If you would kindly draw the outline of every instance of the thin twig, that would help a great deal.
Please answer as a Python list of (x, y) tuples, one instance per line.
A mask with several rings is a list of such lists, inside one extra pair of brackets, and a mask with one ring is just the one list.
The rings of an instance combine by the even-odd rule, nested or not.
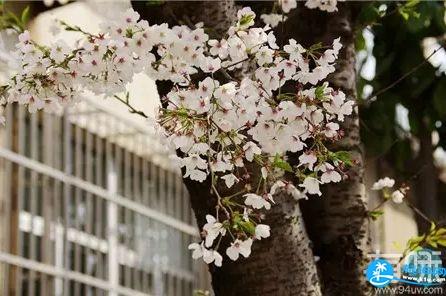
[(149, 118), (149, 116), (147, 115), (142, 111), (136, 109), (130, 104), (128, 100), (125, 100), (116, 95), (115, 94), (114, 98), (121, 102), (129, 108), (130, 113), (139, 115), (145, 118)]
[(432, 220), (431, 220), (415, 206), (407, 199), (405, 199), (405, 202), (413, 211), (427, 222), (430, 224), (432, 223)]
[(369, 102), (367, 103), (374, 101), (375, 98), (392, 88), (401, 82), (406, 78), (415, 72), (425, 64), (427, 63), (432, 56), (436, 54), (439, 50), (445, 48), (441, 45), (436, 49), (427, 57), (420, 63), (414, 67), (408, 72), (390, 84), (386, 87), (374, 93), (367, 97), (364, 101)]
[(235, 62), (224, 67), (221, 68), (223, 69), (227, 69), (237, 65), (250, 59), (250, 57), (246, 57), (248, 58), (245, 58), (237, 62)]

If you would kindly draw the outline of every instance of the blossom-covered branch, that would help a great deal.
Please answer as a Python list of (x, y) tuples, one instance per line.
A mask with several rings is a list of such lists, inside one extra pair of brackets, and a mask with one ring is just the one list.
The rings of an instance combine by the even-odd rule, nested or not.
[[(311, 195), (321, 195), (320, 184), (342, 181), (346, 166), (351, 165), (348, 156), (344, 151), (331, 152), (326, 143), (340, 140), (342, 133), (338, 124), (352, 113), (353, 103), (346, 100), (345, 94), (322, 81), (335, 70), (334, 65), (341, 47), (339, 37), (329, 47), (319, 44), (305, 48), (292, 39), (281, 49), (276, 43), (276, 38), (270, 26), (253, 27), (256, 15), (250, 8), (244, 8), (237, 13), (237, 21), (221, 39), (210, 39), (200, 25), (190, 28), (186, 26), (151, 25), (132, 10), (127, 11), (123, 17), (103, 24), (99, 33), (92, 34), (65, 23), (60, 24), (67, 30), (80, 32), (83, 36), (75, 48), (70, 48), (60, 40), (48, 48), (31, 41), (28, 31), (20, 35), (16, 55), (21, 69), (11, 77), (10, 84), (3, 88), (2, 103), (17, 103), (27, 106), (31, 113), (39, 110), (52, 111), (78, 101), (83, 90), (89, 90), (96, 94), (114, 96), (129, 107), (128, 101), (119, 96), (136, 73), (145, 72), (154, 80), (168, 80), (174, 83), (171, 91), (162, 99), (164, 103), (152, 124), (165, 139), (166, 143), (178, 151), (177, 163), (184, 169), (184, 177), (198, 182), (209, 181), (211, 191), (216, 198), (215, 212), (208, 214), (202, 231), (203, 242), (190, 244), (194, 258), (203, 258), (205, 262), (220, 266), (223, 260), (220, 251), (223, 238), (232, 241), (225, 251), (231, 260), (249, 256), (254, 241), (266, 238), (270, 235), (270, 227), (262, 222), (274, 202), (274, 195), (280, 192), (288, 193), (291, 198), (301, 199)], [(240, 80), (235, 78), (238, 71), (248, 65), (255, 69)], [(287, 153), (295, 153), (299, 162), (293, 166), (288, 162)]]

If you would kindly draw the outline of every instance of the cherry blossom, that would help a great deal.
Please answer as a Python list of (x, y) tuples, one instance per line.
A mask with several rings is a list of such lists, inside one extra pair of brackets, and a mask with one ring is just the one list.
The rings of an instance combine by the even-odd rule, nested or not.
[(205, 246), (208, 247), (212, 246), (212, 245), (214, 241), (220, 234), (225, 235), (226, 231), (226, 229), (224, 228), (222, 223), (218, 222), (217, 222), (216, 218), (211, 215), (206, 215), (206, 219), (207, 223), (203, 226), (203, 229), (206, 233)]
[(405, 196), (401, 190), (398, 190), (394, 191), (391, 195), (391, 197), (393, 202), (398, 204), (403, 202), (403, 200)]
[(239, 257), (240, 254), (244, 256), (246, 259), (251, 253), (251, 248), (253, 241), (250, 237), (248, 240), (242, 241), (238, 239), (236, 239), (232, 244), (231, 242), (231, 246), (227, 248), (226, 253), (231, 260), (236, 261)]
[(269, 210), (271, 208), (271, 204), (264, 198), (263, 197), (253, 193), (249, 193), (244, 195), (244, 197), (246, 197), (245, 201), (245, 205), (250, 206), (255, 209), (259, 209), (264, 208), (267, 210)]
[(287, 17), (281, 14), (273, 13), (269, 14), (262, 14), (260, 17), (264, 23), (271, 26), (271, 28), (274, 28), (278, 26), (280, 22), (283, 22), (287, 20)]
[(344, 0), (307, 0), (305, 4), (305, 6), (311, 9), (313, 9), (317, 8), (323, 11), (332, 12), (338, 11), (337, 10), (337, 2), (340, 1), (346, 1)]
[[(223, 237), (231, 244), (225, 254), (233, 260), (250, 255), (252, 242), (270, 237), (270, 226), (261, 222), (274, 204), (273, 196), (281, 192), (296, 200), (321, 194), (320, 185), (340, 181), (347, 164), (345, 155), (330, 150), (326, 144), (341, 138), (340, 123), (353, 112), (353, 103), (339, 90), (322, 81), (335, 70), (335, 63), (342, 46), (339, 37), (327, 46), (317, 45), (306, 48), (292, 38), (281, 49), (276, 43), (276, 38), (270, 26), (254, 27), (256, 14), (249, 8), (243, 8), (237, 14), (237, 20), (228, 30), (223, 39), (210, 39), (200, 23), (191, 28), (184, 25), (171, 27), (166, 24), (150, 25), (146, 20), (140, 20), (137, 12), (129, 10), (120, 18), (107, 20), (96, 34), (81, 31), (78, 27), (60, 22), (62, 28), (81, 33), (82, 37), (73, 48), (58, 40), (48, 47), (36, 44), (26, 31), (20, 35), (15, 54), (19, 67), (11, 76), (9, 84), (2, 88), (1, 99), (5, 104), (15, 103), (26, 106), (31, 113), (40, 110), (51, 112), (80, 101), (85, 90), (129, 104), (125, 87), (137, 73), (147, 73), (154, 81), (169, 80), (173, 86), (165, 96), (154, 120), (146, 120), (172, 151), (179, 153), (171, 158), (183, 169), (183, 177), (198, 182), (209, 182), (211, 192), (217, 202), (215, 212), (208, 214), (201, 233), (202, 242), (189, 245), (194, 259), (202, 258), (206, 263), (221, 266), (223, 258), (218, 251)], [(280, 0), (282, 11), (287, 12), (298, 5), (295, 0)], [(280, 19), (276, 16), (262, 18), (273, 25)], [(299, 162), (293, 165), (288, 153), (294, 153)], [(253, 68), (240, 79), (240, 70), (246, 68)]]
[(268, 225), (262, 224), (258, 224), (255, 229), (255, 238), (259, 240), (263, 238), (266, 238), (270, 236), (270, 226)]
[(297, 6), (297, 1), (295, 0), (279, 0), (279, 4), (280, 4), (283, 11), (283, 12), (287, 13), (291, 11), (289, 10), (296, 8)]
[(315, 194), (320, 195), (318, 196), (323, 195), (321, 194), (319, 184), (320, 186), (320, 182), (318, 179), (311, 177), (307, 177), (304, 181), (300, 186), (304, 188), (305, 189), (304, 193)]
[(341, 175), (335, 170), (334, 166), (329, 163), (324, 163), (319, 168), (323, 173), (321, 176), (321, 182), (324, 183), (329, 183), (331, 182), (336, 183), (341, 181), (342, 179)]
[(395, 180), (388, 177), (386, 177), (381, 179), (380, 179), (374, 183), (371, 189), (374, 190), (381, 190), (384, 188), (392, 188), (395, 184)]

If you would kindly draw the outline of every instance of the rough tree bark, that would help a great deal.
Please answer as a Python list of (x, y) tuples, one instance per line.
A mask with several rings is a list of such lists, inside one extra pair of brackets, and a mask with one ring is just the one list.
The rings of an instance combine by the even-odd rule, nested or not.
[[(348, 179), (338, 184), (334, 184), (324, 187), (322, 198), (312, 198), (303, 203), (304, 218), (310, 237), (314, 244), (314, 254), (320, 257), (318, 264), (320, 269), (324, 295), (367, 295), (370, 289), (363, 276), (369, 244), (366, 194), (363, 179), (363, 162), (359, 131), (359, 115), (356, 107), (354, 114), (347, 119), (341, 126), (345, 134), (345, 138), (331, 148), (335, 150), (345, 150), (350, 152), (356, 164), (348, 172)], [(334, 38), (341, 37), (343, 48), (337, 61), (336, 72), (331, 75), (328, 80), (334, 87), (342, 90), (350, 100), (356, 100), (355, 44), (355, 17), (359, 13), (360, 4), (351, 2), (338, 5), (339, 9), (337, 13), (329, 14), (313, 10), (298, 9), (291, 15), (285, 31), (289, 28), (295, 28), (295, 37), (299, 42), (309, 45), (316, 42), (331, 43)]]
[[(248, 258), (233, 262), (225, 256), (223, 267), (217, 268), (211, 265), (209, 269), (212, 275), (212, 284), (214, 292), (218, 295), (228, 296), (233, 295), (321, 295), (318, 276), (310, 242), (306, 232), (298, 202), (287, 195), (276, 197), (276, 204), (267, 214), (265, 223), (271, 225), (272, 237), (253, 244), (252, 255)], [(217, 1), (219, 2), (167, 3), (161, 7), (161, 11), (151, 11), (152, 17), (148, 16), (148, 20), (159, 22), (167, 22), (172, 25), (180, 23), (193, 24), (200, 21), (204, 22), (206, 27), (211, 29), (211, 33), (221, 37), (224, 32), (233, 24), (237, 9), (233, 1)], [(216, 198), (209, 191), (209, 183), (201, 184), (184, 180), (189, 191), (192, 205), (200, 228), (205, 224), (205, 214), (215, 212)], [(162, 96), (170, 86), (163, 83), (158, 83), (158, 90)]]
[[(351, 151), (358, 165), (349, 171), (350, 178), (345, 183), (327, 188), (323, 197), (310, 199), (306, 207), (305, 224), (298, 202), (287, 196), (277, 197), (277, 204), (267, 214), (267, 223), (272, 226), (272, 236), (253, 245), (252, 256), (232, 263), (227, 257), (222, 268), (210, 267), (214, 292), (219, 295), (321, 295), (319, 277), (316, 271), (311, 244), (307, 234), (307, 228), (315, 245), (315, 250), (320, 257), (319, 266), (321, 272), (324, 295), (365, 295), (368, 291), (362, 272), (364, 267), (368, 239), (367, 230), (365, 191), (362, 178), (362, 153), (359, 146), (359, 132), (358, 115), (357, 110), (352, 119), (346, 121), (343, 127), (347, 138), (334, 149)], [(290, 38), (295, 38), (298, 42), (309, 45), (319, 42), (330, 44), (336, 37), (341, 37), (344, 48), (341, 54), (336, 73), (330, 77), (330, 81), (334, 86), (343, 90), (352, 101), (356, 98), (355, 82), (354, 16), (357, 12), (357, 5), (342, 5), (338, 13), (332, 14), (309, 10), (301, 6), (293, 12), (282, 31), (281, 39), (285, 42)], [(235, 4), (230, 1), (182, 3), (168, 2), (156, 9), (152, 9), (147, 18), (153, 22), (167, 22), (172, 25), (180, 23), (191, 24), (202, 21), (215, 32), (222, 33), (232, 22), (231, 15), (235, 15)], [(209, 184), (198, 184), (186, 180), (193, 208), (200, 228), (204, 223), (205, 214), (215, 209), (216, 200), (209, 192)], [(169, 87), (159, 82), (159, 90), (162, 95)], [(255, 3), (257, 13), (263, 6)]]
[[(322, 198), (313, 198), (304, 203), (304, 220), (298, 202), (287, 196), (276, 197), (277, 204), (267, 214), (266, 224), (271, 225), (272, 236), (254, 244), (251, 257), (234, 262), (226, 258), (222, 268), (210, 267), (214, 290), (217, 295), (322, 295), (320, 285), (322, 281), (324, 295), (364, 295), (369, 293), (362, 274), (368, 242), (365, 193), (362, 177), (363, 172), (359, 135), (358, 112), (342, 126), (346, 135), (345, 141), (333, 148), (351, 151), (357, 164), (349, 173), (350, 178), (341, 184), (327, 187)], [(284, 43), (289, 38), (295, 38), (298, 42), (308, 45), (321, 41), (325, 44), (331, 43), (334, 38), (341, 37), (344, 47), (338, 62), (337, 71), (329, 79), (334, 86), (342, 89), (350, 99), (355, 99), (355, 62), (354, 35), (355, 17), (358, 4), (348, 4), (340, 5), (339, 12), (331, 14), (306, 9), (301, 2), (298, 8), (292, 12), (281, 33)], [(171, 25), (182, 24), (190, 25), (202, 21), (211, 29), (211, 34), (219, 35), (225, 31), (233, 22), (237, 10), (234, 1), (196, 2), (173, 2), (167, 1), (155, 6), (147, 6), (145, 2), (133, 2), (133, 6), (146, 19), (153, 23), (167, 22)], [(200, 228), (204, 223), (204, 216), (215, 208), (215, 197), (209, 193), (209, 185), (190, 182), (186, 182), (195, 214)], [(320, 258), (318, 265), (320, 272), (318, 277), (313, 257), (311, 238), (314, 244), (313, 250)], [(254, 9), (259, 12), (265, 4), (250, 2), (243, 5), (255, 5)], [(159, 89), (161, 96), (170, 86), (159, 82)], [(33, 5), (34, 14), (47, 8)]]

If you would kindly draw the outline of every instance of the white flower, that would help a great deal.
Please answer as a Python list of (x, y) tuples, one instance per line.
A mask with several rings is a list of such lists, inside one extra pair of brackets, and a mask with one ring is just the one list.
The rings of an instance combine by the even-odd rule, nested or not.
[(393, 202), (398, 203), (396, 204), (402, 203), (405, 196), (404, 195), (400, 190), (397, 190), (393, 192), (391, 196)]
[(265, 64), (269, 64), (273, 62), (273, 57), (274, 51), (266, 47), (262, 47), (257, 51), (255, 56), (257, 60), (257, 62), (259, 66), (263, 66)]
[(297, 6), (297, 1), (295, 0), (279, 0), (279, 2), (283, 11), (283, 12), (287, 13), (292, 9), (296, 8)]
[(255, 14), (251, 9), (250, 7), (244, 7), (244, 8), (238, 11), (237, 13), (238, 23), (237, 23), (239, 28), (242, 29), (246, 29), (253, 25), (254, 25)]
[(211, 47), (210, 51), (211, 55), (216, 56), (218, 55), (221, 59), (225, 59), (228, 55), (228, 44), (226, 40), (224, 39), (220, 40), (216, 40), (212, 39), (214, 40), (209, 40), (208, 43)]
[(276, 194), (279, 190), (283, 190), (288, 194), (292, 196), (296, 199), (298, 199), (307, 198), (305, 194), (300, 191), (290, 182), (284, 182), (280, 180), (276, 182), (271, 186), (270, 193), (272, 195)]
[(277, 193), (278, 189), (280, 189), (286, 186), (286, 185), (283, 181), (279, 180), (277, 181), (272, 185), (270, 189), (270, 193), (271, 195), (275, 195)]
[(299, 158), (300, 165), (304, 165), (307, 164), (309, 169), (312, 170), (313, 170), (313, 167), (317, 160), (317, 157), (311, 152), (306, 152), (308, 153), (303, 153)]
[[(277, 27), (280, 22), (288, 20), (286, 16), (281, 17), (283, 16), (280, 14), (270, 13), (272, 14), (263, 14), (259, 17), (263, 20), (264, 23), (269, 25), (273, 28)], [(282, 19), (283, 17), (283, 21)]]
[(192, 257), (194, 259), (198, 259), (202, 257), (204, 261), (208, 264), (209, 264), (213, 262), (218, 267), (222, 265), (222, 261), (223, 259), (221, 255), (216, 251), (211, 249), (206, 249), (203, 244), (203, 243), (199, 244), (197, 243), (193, 243), (188, 246), (188, 250), (193, 250)]
[(201, 258), (203, 255), (202, 249), (204, 248), (203, 245), (203, 243), (200, 244), (196, 243), (191, 243), (188, 247), (189, 250), (193, 250), (192, 254), (192, 258), (195, 259)]
[(202, 60), (201, 66), (200, 66), (203, 71), (207, 73), (213, 73), (220, 69), (221, 67), (221, 62), (219, 58), (213, 59), (215, 58), (207, 57)]
[(203, 230), (205, 231), (205, 246), (208, 247), (212, 246), (212, 245), (214, 241), (220, 234), (223, 236), (226, 234), (226, 230), (223, 226), (223, 224), (217, 221), (216, 218), (211, 215), (207, 214), (209, 215), (206, 215), (206, 219), (207, 223), (203, 226)]
[(342, 179), (341, 175), (334, 169), (334, 166), (328, 163), (324, 163), (320, 168), (320, 169), (323, 173), (321, 176), (321, 181), (323, 184), (326, 183), (334, 182), (335, 183), (340, 182)]
[(60, 63), (65, 60), (66, 56), (67, 49), (67, 45), (63, 41), (59, 41), (51, 47), (50, 56), (56, 63)]
[(221, 177), (224, 181), (225, 179), (225, 183), (228, 188), (231, 188), (234, 184), (234, 183), (239, 181), (239, 179), (233, 174), (228, 174), (226, 175)]
[(324, 133), (326, 137), (331, 138), (332, 138), (338, 135), (339, 125), (339, 124), (334, 122), (330, 122), (326, 124)]
[(197, 169), (193, 169), (195, 170), (188, 171), (184, 176), (185, 178), (188, 177), (192, 180), (196, 181), (201, 182), (205, 181), (207, 177), (207, 173)]
[(299, 44), (297, 44), (296, 40), (292, 39), (289, 39), (289, 45), (285, 45), (284, 47), (284, 51), (290, 54), (290, 60), (298, 62), (303, 62), (303, 58), (302, 53), (304, 53), (307, 51)]
[(313, 9), (317, 8), (323, 11), (332, 12), (337, 11), (337, 7), (336, 6), (338, 1), (346, 1), (344, 0), (307, 0), (305, 4), (305, 6), (311, 9)]
[[(353, 101), (347, 100), (345, 94), (330, 87), (327, 83), (319, 84), (332, 72), (342, 46), (339, 39), (335, 39), (331, 47), (320, 50), (318, 54), (308, 54), (305, 48), (292, 39), (282, 49), (277, 45), (274, 31), (269, 25), (255, 28), (255, 13), (248, 7), (237, 12), (237, 22), (232, 25), (221, 40), (210, 40), (201, 23), (192, 28), (184, 25), (171, 26), (167, 24), (151, 25), (131, 9), (115, 19), (107, 20), (93, 35), (83, 34), (73, 47), (58, 41), (44, 47), (31, 40), (28, 32), (21, 33), (13, 59), (16, 65), (11, 73), (7, 88), (0, 99), (0, 106), (15, 102), (33, 112), (42, 109), (50, 113), (77, 102), (82, 90), (111, 97), (126, 91), (126, 86), (133, 81), (135, 74), (146, 73), (155, 81), (167, 81), (172, 85), (154, 121), (153, 130), (163, 137), (161, 144), (152, 147), (166, 152), (177, 149), (183, 152), (171, 160), (184, 169), (184, 177), (199, 182), (205, 181), (211, 172), (218, 173), (217, 181), (232, 189), (238, 181), (235, 171), (240, 172), (250, 185), (249, 176), (257, 172), (265, 180), (276, 179), (269, 193), (254, 194), (255, 186), (246, 186), (244, 192), (235, 194), (244, 198), (243, 219), (264, 215), (261, 210), (270, 209), (274, 194), (280, 191), (292, 195), (295, 199), (306, 198), (306, 194), (320, 194), (319, 184), (341, 181), (340, 169), (333, 164), (317, 164), (328, 156), (318, 148), (308, 148), (316, 139), (336, 141), (343, 135), (339, 131), (339, 122), (353, 112)], [(213, 215), (208, 215), (203, 230), (204, 241), (200, 244), (191, 244), (192, 256), (218, 266), (222, 265), (222, 256), (215, 250), (207, 249), (232, 226), (231, 221), (219, 222)], [(315, 172), (300, 184), (284, 181), (283, 170), (274, 168), (276, 155), (285, 155), (289, 152), (300, 152), (299, 165)], [(240, 254), (248, 256), (252, 240), (268, 237), (270, 230), (267, 225), (260, 224), (255, 227), (255, 235), (246, 241), (236, 240), (228, 251), (234, 261)], [(301, 84), (292, 94), (284, 93), (278, 105), (272, 99), (286, 83), (292, 85)], [(240, 81), (231, 77), (231, 71), (242, 69), (249, 65), (253, 67), (252, 75), (247, 75)], [(280, 13), (260, 17), (275, 27), (284, 17)], [(329, 10), (336, 6), (336, 0), (317, 0), (319, 9)], [(281, 0), (282, 11), (288, 12), (296, 6), (296, 0)], [(222, 67), (227, 67), (229, 75), (213, 75)], [(253, 166), (248, 164), (256, 159), (261, 169), (255, 172)], [(197, 84), (193, 79), (197, 74), (204, 77)], [(323, 88), (322, 98), (317, 92), (318, 86)]]
[(213, 262), (214, 262), (215, 266), (219, 267), (222, 266), (222, 261), (223, 259), (221, 255), (216, 251), (211, 249), (212, 250), (205, 249), (204, 247), (203, 252), (203, 259), (205, 263), (209, 264)]
[(254, 158), (254, 155), (258, 155), (261, 154), (261, 149), (254, 143), (250, 141), (243, 146), (243, 150), (245, 151), (245, 158), (249, 161), (251, 162)]
[(239, 258), (239, 254), (243, 255), (245, 258), (249, 257), (249, 256), (251, 252), (251, 248), (253, 240), (250, 237), (248, 240), (242, 241), (238, 239), (236, 239), (232, 244), (231, 242), (231, 246), (227, 248), (226, 253), (229, 258), (234, 261), (235, 261)]
[(270, 236), (270, 226), (268, 225), (262, 224), (258, 224), (255, 229), (255, 238), (259, 240), (263, 238), (266, 238)]
[(320, 196), (323, 194), (320, 191), (319, 185), (320, 183), (316, 178), (310, 177), (306, 177), (304, 180), (303, 184), (299, 185), (304, 188), (305, 188), (305, 191), (310, 194), (316, 194)]
[(263, 179), (267, 179), (268, 173), (268, 171), (266, 167), (262, 167), (261, 170), (261, 174)]
[(192, 154), (182, 159), (182, 164), (186, 169), (185, 177), (186, 177), (193, 174), (199, 174), (195, 171), (197, 171), (197, 169), (207, 169), (207, 163), (205, 159), (201, 158), (199, 154)]
[(371, 189), (372, 190), (381, 190), (384, 188), (391, 188), (394, 186), (395, 182), (395, 180), (387, 177), (380, 179), (376, 182), (373, 185)]
[(259, 209), (264, 208), (268, 210), (271, 208), (271, 204), (265, 199), (263, 197), (253, 193), (248, 193), (242, 196), (247, 198), (245, 200), (245, 205), (250, 206), (255, 209)]
[[(331, 97), (331, 102), (329, 103), (323, 103), (323, 105), (327, 112), (338, 116), (338, 120), (340, 121), (344, 121), (345, 114), (346, 115), (348, 115), (352, 114), (353, 110), (354, 101), (351, 100), (347, 101), (344, 93), (339, 91), (339, 92), (332, 96)], [(329, 73), (322, 73), (321, 76), (316, 79), (318, 81), (325, 78)]]

